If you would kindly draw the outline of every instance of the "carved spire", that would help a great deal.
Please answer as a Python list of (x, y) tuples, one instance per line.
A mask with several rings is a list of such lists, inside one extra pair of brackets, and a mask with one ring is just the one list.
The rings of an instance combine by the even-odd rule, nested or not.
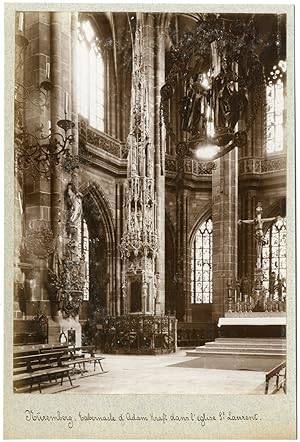
[[(123, 289), (123, 295), (126, 299), (124, 305), (128, 307), (129, 311), (140, 311), (153, 313), (155, 309), (154, 305), (155, 289), (155, 263), (158, 247), (158, 238), (156, 222), (156, 205), (153, 170), (154, 158), (154, 151), (149, 129), (149, 94), (147, 86), (147, 74), (145, 64), (143, 60), (143, 44), (141, 28), (137, 28), (135, 35), (131, 105), (132, 110), (129, 135), (127, 140), (128, 156), (127, 179), (125, 186), (125, 215), (126, 223), (120, 247), (121, 254), (124, 264), (122, 285)], [(133, 306), (133, 293), (131, 293), (131, 284), (133, 280), (138, 281), (136, 287), (140, 287), (134, 296), (141, 296), (140, 303), (138, 299)]]

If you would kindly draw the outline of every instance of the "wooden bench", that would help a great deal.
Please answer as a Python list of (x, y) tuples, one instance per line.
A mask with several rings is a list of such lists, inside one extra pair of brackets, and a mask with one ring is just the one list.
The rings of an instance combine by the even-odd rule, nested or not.
[(51, 383), (51, 376), (53, 374), (57, 383), (57, 375), (61, 375), (61, 384), (62, 386), (64, 376), (67, 376), (72, 387), (70, 375), (71, 367), (63, 365), (62, 360), (64, 356), (69, 357), (65, 355), (65, 351), (58, 351), (38, 353), (35, 350), (30, 354), (14, 357), (14, 366), (17, 365), (14, 369), (13, 380), (15, 392), (17, 389), (17, 384), (23, 382), (30, 381), (30, 393), (32, 390), (33, 383), (36, 381), (39, 387), (39, 391), (41, 392), (41, 380), (46, 377)]
[[(21, 383), (30, 382), (30, 393), (35, 382), (41, 393), (41, 383), (46, 378), (51, 384), (53, 376), (57, 384), (57, 377), (60, 376), (62, 385), (65, 377), (67, 377), (72, 387), (71, 375), (74, 371), (74, 368), (78, 367), (82, 376), (84, 372), (87, 372), (86, 367), (87, 363), (94, 364), (94, 373), (89, 375), (105, 373), (102, 366), (101, 361), (106, 358), (96, 355), (91, 346), (83, 346), (79, 347), (73, 346), (69, 346), (65, 344), (56, 344), (52, 345), (46, 344), (41, 344), (37, 345), (31, 345), (21, 346), (14, 348), (14, 363), (13, 378), (14, 390), (17, 391), (17, 386)], [(100, 372), (96, 372), (96, 365), (98, 364), (101, 370)]]
[[(101, 370), (101, 373), (105, 373), (105, 372), (101, 363), (101, 361), (106, 358), (104, 357), (95, 355), (94, 351), (93, 351), (92, 347), (88, 346), (75, 347), (74, 345), (73, 350), (71, 347), (69, 350), (71, 353), (71, 360), (65, 362), (65, 364), (71, 365), (75, 368), (77, 364), (82, 376), (84, 374), (83, 373), (87, 371), (86, 368), (86, 363), (93, 363), (94, 365), (94, 373), (96, 370), (96, 365), (98, 364)], [(81, 354), (90, 354), (90, 356), (85, 356), (81, 357)], [(80, 351), (80, 354), (76, 353)]]
[(65, 344), (57, 344), (53, 345), (47, 344), (34, 344), (36, 345), (15, 346), (13, 351), (14, 357), (36, 353), (55, 351), (62, 350), (67, 350), (68, 348), (69, 347)]
[(31, 393), (34, 381), (36, 381), (38, 385), (40, 394), (41, 392), (41, 382), (43, 378), (47, 377), (50, 383), (52, 382), (51, 375), (54, 375), (56, 383), (57, 381), (57, 375), (61, 375), (61, 386), (63, 383), (64, 374), (68, 377), (71, 386), (73, 386), (72, 381), (70, 375), (71, 368), (65, 366), (63, 367), (56, 367), (50, 368), (19, 374), (13, 376), (14, 383), (22, 381), (30, 380), (30, 393)]
[[(275, 367), (266, 374), (265, 383), (265, 394), (268, 394), (269, 388), (269, 384), (271, 379), (276, 376), (276, 380), (275, 389), (274, 388), (271, 394), (272, 394), (276, 392), (281, 388), (283, 388), (283, 390), (286, 394), (286, 362), (284, 361)], [(281, 373), (284, 369), (284, 373), (282, 375)]]

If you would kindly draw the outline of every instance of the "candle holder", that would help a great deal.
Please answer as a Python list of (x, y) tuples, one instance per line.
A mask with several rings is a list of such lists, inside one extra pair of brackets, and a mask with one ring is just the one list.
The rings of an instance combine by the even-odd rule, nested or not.
[(42, 111), (44, 107), (49, 108), (49, 92), (52, 88), (52, 85), (48, 77), (37, 86), (31, 85), (26, 85), (23, 81), (23, 74), (25, 53), (27, 48), (29, 44), (29, 40), (20, 32), (15, 35), (16, 50), (15, 59), (16, 60), (15, 67), (15, 105), (17, 113), (23, 112), (26, 102), (29, 101), (33, 105), (37, 107)]
[(16, 34), (15, 36), (15, 40), (16, 44), (19, 48), (24, 49), (28, 47), (29, 41), (24, 35), (20, 34)]
[(15, 37), (16, 48), (15, 83), (14, 103), (15, 105), (15, 162), (16, 172), (29, 172), (33, 177), (42, 176), (49, 178), (55, 169), (60, 163), (63, 157), (68, 159), (66, 171), (71, 171), (78, 166), (78, 158), (73, 156), (70, 152), (70, 146), (74, 140), (73, 134), (71, 132), (75, 125), (72, 121), (67, 118), (67, 108), (65, 102), (65, 118), (58, 121), (57, 125), (60, 130), (49, 129), (47, 134), (43, 133), (44, 127), (42, 124), (33, 134), (29, 132), (24, 125), (24, 111), (26, 106), (35, 106), (42, 112), (44, 108), (49, 108), (49, 99), (52, 88), (52, 84), (50, 80), (50, 63), (46, 63), (46, 78), (37, 86), (24, 84), (23, 79), (25, 59), (25, 52), (29, 44), (29, 40), (23, 35), (23, 23), (24, 17), (20, 15), (19, 22), (19, 30)]
[(65, 131), (66, 134), (69, 130), (70, 130), (74, 128), (75, 126), (74, 122), (71, 121), (66, 118), (66, 113), (65, 115), (65, 119), (59, 120), (57, 123), (57, 125)]
[(50, 177), (56, 167), (59, 165), (62, 158), (66, 156), (69, 160), (72, 155), (70, 152), (70, 147), (74, 141), (74, 137), (70, 130), (74, 128), (75, 124), (71, 121), (66, 119), (62, 119), (57, 122), (57, 126), (63, 130), (64, 134), (58, 131), (54, 131), (50, 128), (50, 132), (47, 136), (43, 132), (43, 125), (37, 129), (36, 134), (32, 134), (24, 130), (15, 133), (15, 155), (16, 171), (29, 171), (33, 177), (40, 176)]
[(52, 84), (50, 80), (48, 79), (45, 80), (40, 83), (40, 87), (46, 91), (48, 92), (49, 91), (52, 89)]

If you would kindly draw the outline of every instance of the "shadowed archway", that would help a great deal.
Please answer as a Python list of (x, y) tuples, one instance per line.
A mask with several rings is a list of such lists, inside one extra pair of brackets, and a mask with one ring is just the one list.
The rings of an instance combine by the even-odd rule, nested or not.
[(95, 183), (90, 183), (80, 189), (83, 196), (83, 214), (88, 228), (89, 236), (89, 302), (86, 311), (88, 317), (97, 311), (99, 313), (113, 315), (118, 314), (116, 298), (116, 261), (115, 256), (116, 252), (115, 231), (112, 212), (108, 202), (99, 184)]

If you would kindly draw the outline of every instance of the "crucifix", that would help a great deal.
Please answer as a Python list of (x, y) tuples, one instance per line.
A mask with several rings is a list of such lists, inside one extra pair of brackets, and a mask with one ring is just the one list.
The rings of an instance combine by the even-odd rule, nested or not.
[(261, 258), (262, 258), (262, 248), (264, 244), (264, 239), (263, 224), (267, 222), (277, 221), (281, 218), (280, 216), (267, 218), (262, 218), (262, 205), (258, 201), (256, 209), (256, 217), (251, 220), (239, 220), (238, 223), (240, 226), (242, 223), (247, 224), (253, 224), (255, 229), (256, 249), (256, 265), (254, 273), (254, 285), (251, 296), (253, 303), (252, 307), (252, 311), (265, 311), (265, 289), (263, 286), (263, 274)]
[(262, 218), (262, 207), (261, 202), (257, 202), (256, 212), (256, 216), (254, 219), (250, 220), (238, 220), (238, 224), (241, 225), (242, 223), (247, 224), (254, 224), (255, 231), (256, 247), (256, 269), (261, 269), (261, 260), (262, 248), (264, 243), (263, 236), (264, 238), (263, 225), (266, 222), (277, 221), (281, 218), (280, 216), (267, 218)]

